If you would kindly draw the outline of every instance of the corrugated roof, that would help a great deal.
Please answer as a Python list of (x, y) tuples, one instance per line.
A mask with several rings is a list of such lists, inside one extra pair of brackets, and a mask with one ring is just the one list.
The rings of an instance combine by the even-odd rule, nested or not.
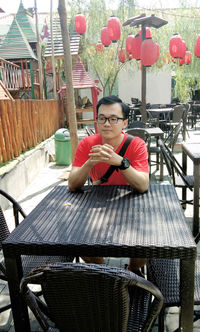
[(16, 20), (17, 19), (14, 19), (7, 34), (5, 39), (4, 39), (1, 47), (0, 48), (0, 57), (1, 57), (8, 60), (11, 59), (23, 59), (28, 58), (37, 59), (24, 34), (22, 30)]
[(29, 17), (27, 14), (27, 12), (24, 7), (22, 2), (20, 2), (20, 3), (17, 14), (16, 15), (16, 19), (22, 30), (25, 36), (29, 42), (37, 42), (36, 34), (34, 28), (29, 19)]
[(96, 85), (94, 81), (89, 75), (86, 71), (84, 67), (82, 62), (81, 61), (79, 56), (78, 58), (74, 68), (72, 72), (73, 78), (73, 87), (76, 88), (80, 89), (83, 88), (87, 88), (96, 87)]
[[(60, 20), (58, 16), (53, 18), (53, 30), (54, 50), (54, 55), (57, 56), (62, 56), (64, 55), (62, 37), (61, 31)], [(71, 55), (78, 55), (79, 51), (80, 39), (80, 35), (75, 32), (72, 34), (70, 34), (70, 49)], [(51, 34), (50, 34), (48, 39), (45, 51), (45, 57), (49, 57), (52, 55), (51, 40)]]
[[(89, 75), (86, 71), (82, 62), (81, 61), (79, 56), (78, 55), (77, 61), (72, 72), (73, 84), (73, 88), (78, 89), (96, 88), (99, 92), (100, 91), (102, 90), (97, 86), (95, 82)], [(61, 89), (60, 89), (59, 93), (61, 93), (66, 89), (66, 85), (65, 83)]]

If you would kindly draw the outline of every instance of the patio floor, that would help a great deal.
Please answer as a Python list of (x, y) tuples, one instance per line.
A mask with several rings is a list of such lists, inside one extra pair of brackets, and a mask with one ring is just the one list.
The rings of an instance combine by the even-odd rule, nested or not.
[[(71, 167), (59, 166), (52, 162), (45, 168), (44, 168), (31, 184), (27, 188), (23, 194), (18, 199), (24, 210), (28, 214), (55, 185), (63, 184), (63, 180), (58, 178)], [(178, 308), (170, 308), (166, 313), (165, 317), (166, 321), (165, 326), (165, 332), (173, 332), (178, 326)], [(13, 324), (12, 315), (11, 311), (8, 310), (0, 315), (0, 332), (11, 332), (15, 331)], [(0, 281), (0, 306), (9, 302), (9, 295), (8, 288), (5, 282)], [(199, 122), (195, 130), (189, 130), (189, 139), (200, 143), (200, 124)], [(124, 265), (129, 260), (125, 258), (120, 259), (112, 258), (107, 259), (107, 264), (120, 267), (124, 267)], [(42, 331), (32, 314), (30, 314), (31, 326), (32, 331), (37, 332)], [(192, 214), (192, 206), (188, 205), (185, 214), (187, 220), (191, 228)], [(161, 183), (159, 180), (159, 172), (152, 169), (152, 173), (151, 182), (157, 183)], [(181, 159), (181, 149), (179, 143), (176, 147), (176, 157)], [(200, 331), (200, 320), (194, 323), (194, 332)], [(162, 183), (166, 183), (169, 182), (169, 177), (165, 168), (164, 169), (164, 179)], [(7, 220), (11, 220), (12, 212), (8, 208), (5, 212)], [(193, 164), (188, 160), (188, 165), (191, 175), (193, 170)], [(79, 136), (84, 136), (85, 132), (82, 130), (79, 131)], [(157, 322), (152, 331), (153, 332), (157, 332)], [(10, 221), (9, 227), (12, 231), (13, 226)], [(65, 181), (65, 182), (67, 186), (67, 181)]]

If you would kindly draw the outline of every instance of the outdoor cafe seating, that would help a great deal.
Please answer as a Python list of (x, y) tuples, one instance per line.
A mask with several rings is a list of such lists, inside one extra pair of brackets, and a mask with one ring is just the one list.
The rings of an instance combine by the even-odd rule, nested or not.
[[(152, 326), (162, 307), (163, 301), (162, 293), (150, 282), (138, 276), (133, 273), (123, 269), (107, 266), (91, 264), (56, 263), (58, 264), (40, 267), (24, 278), (21, 283), (21, 291), (27, 303), (37, 319), (41, 327), (45, 331), (57, 331), (64, 332), (68, 331), (79, 332), (97, 331), (102, 332), (118, 332), (127, 331), (131, 332), (146, 331), (150, 331)], [(44, 298), (46, 303), (42, 302), (38, 307), (38, 300), (28, 287), (31, 283), (41, 285)], [(52, 321), (50, 325), (47, 316), (55, 323), (56, 328), (52, 328)], [(43, 312), (48, 313), (46, 317)]]
[[(34, 268), (41, 265), (49, 263), (54, 263), (58, 261), (64, 262), (73, 260), (73, 257), (55, 256), (49, 257), (51, 256), (23, 256), (22, 258), (23, 270), (24, 275), (26, 275)], [(15, 223), (15, 227), (18, 227), (20, 219), (22, 219), (26, 217), (25, 213), (20, 205), (14, 198), (4, 191), (0, 189), (0, 195), (2, 196), (10, 202), (12, 206), (14, 219)], [(10, 233), (4, 214), (0, 205), (0, 250), (2, 250), (2, 242), (7, 238)], [(0, 279), (3, 280), (7, 281), (7, 275), (4, 261), (0, 261)], [(11, 304), (8, 304), (8, 305), (0, 307), (0, 313), (11, 308)]]
[(183, 168), (175, 157), (172, 152), (166, 144), (160, 139), (159, 138), (158, 142), (161, 152), (165, 161), (166, 166), (173, 183), (174, 187), (177, 187), (182, 188), (182, 199), (180, 200), (182, 205), (189, 204), (193, 204), (192, 200), (187, 200), (186, 191), (186, 189), (190, 189), (191, 191), (194, 186), (194, 179), (193, 175), (188, 175), (184, 172)]

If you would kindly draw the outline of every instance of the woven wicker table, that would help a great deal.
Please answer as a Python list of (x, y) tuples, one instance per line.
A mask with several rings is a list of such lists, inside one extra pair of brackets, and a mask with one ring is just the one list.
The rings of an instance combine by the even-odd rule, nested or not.
[(183, 167), (186, 172), (187, 168), (187, 156), (192, 160), (193, 164), (194, 188), (193, 193), (193, 235), (195, 236), (198, 234), (199, 230), (199, 203), (200, 173), (200, 143), (185, 143), (185, 141), (182, 145), (183, 157)]
[(66, 186), (55, 187), (9, 236), (3, 244), (3, 248), (6, 264), (15, 328), (15, 332), (30, 331), (27, 308), (19, 293), (19, 285), (22, 275), (20, 255), (59, 255), (119, 257), (145, 257), (181, 259), (181, 304), (180, 325), (183, 332), (192, 332), (193, 320), (194, 267), (196, 252), (196, 246), (189, 228), (186, 223), (184, 215), (173, 185), (155, 185), (151, 184), (147, 193), (140, 195), (128, 186), (102, 186), (84, 187), (84, 191), (71, 193)]

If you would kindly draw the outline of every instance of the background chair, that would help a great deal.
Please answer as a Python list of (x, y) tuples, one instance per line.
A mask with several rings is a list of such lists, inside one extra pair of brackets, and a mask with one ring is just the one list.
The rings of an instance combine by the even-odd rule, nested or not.
[[(180, 306), (180, 260), (162, 259), (149, 259), (147, 263), (148, 279), (156, 285), (160, 290), (163, 295), (164, 299), (164, 305), (160, 313), (159, 318), (159, 332), (164, 332), (164, 316), (166, 307)], [(195, 306), (200, 304), (200, 257), (198, 257), (196, 262), (195, 269), (195, 279), (194, 302)], [(200, 319), (200, 311), (194, 311), (194, 321)], [(197, 244), (200, 238), (200, 233), (196, 237), (195, 241)]]
[(94, 135), (95, 134), (94, 130), (87, 126), (86, 125), (85, 129), (88, 136)]
[[(150, 331), (154, 321), (162, 307), (162, 295), (158, 289), (151, 283), (143, 278), (139, 277), (132, 272), (102, 265), (80, 264), (74, 264), (68, 263), (64, 264), (58, 263), (58, 264), (39, 268), (23, 279), (21, 283), (21, 291), (28, 305), (33, 312), (44, 331), (49, 331), (49, 324), (40, 307), (45, 308), (57, 328), (50, 331), (55, 331), (66, 332), (66, 326), (68, 331), (79, 332), (97, 331), (100, 332)], [(28, 283), (40, 284), (42, 288), (44, 298), (47, 306), (43, 303), (38, 306), (34, 295), (28, 287)], [(154, 298), (152, 302), (152, 294)]]
[[(158, 170), (159, 168), (160, 162), (160, 158), (161, 150), (159, 145), (158, 144), (153, 146), (150, 142), (149, 151), (149, 158), (150, 174), (151, 172), (151, 166), (156, 165), (157, 167)], [(182, 123), (180, 122), (171, 132), (171, 133), (164, 141), (171, 150), (172, 151), (173, 151), (175, 146), (178, 139), (178, 137), (182, 129)], [(155, 154), (156, 154), (156, 160), (152, 160), (152, 155)]]
[[(67, 257), (53, 256), (49, 257), (45, 256), (22, 256), (23, 271), (25, 276), (30, 270), (31, 270), (35, 267), (43, 265), (49, 263), (53, 263), (58, 261), (62, 261), (64, 262), (73, 260), (73, 257)], [(18, 226), (20, 217), (21, 215), (24, 219), (27, 216), (17, 201), (8, 194), (2, 190), (0, 188), (0, 195), (1, 195), (7, 199), (8, 199), (12, 206), (14, 216), (15, 226), (16, 227)], [(1, 208), (0, 206), (0, 250), (2, 250), (2, 243), (7, 237), (10, 234), (8, 226), (5, 217)], [(0, 279), (7, 281), (6, 271), (4, 263), (4, 261), (0, 261)], [(0, 308), (0, 313), (12, 307), (11, 306), (10, 304)]]
[[(150, 147), (150, 139), (151, 139), (149, 135), (145, 132), (145, 128), (141, 127), (142, 128), (128, 128), (126, 131), (126, 133), (130, 135), (139, 137), (145, 141), (147, 148), (148, 151)], [(139, 122), (141, 121), (137, 121), (135, 122)]]
[(158, 142), (162, 154), (170, 176), (171, 176), (173, 183), (174, 186), (177, 187), (182, 188), (182, 197), (181, 204), (192, 204), (192, 200), (187, 200), (186, 194), (186, 190), (188, 189), (192, 190), (194, 186), (194, 179), (193, 175), (187, 175), (184, 171), (182, 167), (168, 147), (167, 147), (161, 139), (159, 139)]
[(176, 106), (175, 106), (173, 111), (172, 113), (172, 117), (168, 122), (167, 120), (166, 125), (169, 129), (169, 132), (175, 127), (182, 121), (185, 110), (185, 109), (184, 105), (178, 105)]
[(129, 129), (134, 128), (145, 128), (146, 126), (146, 125), (143, 121), (139, 121), (135, 120), (137, 121), (133, 121), (129, 123), (128, 124), (128, 128), (127, 126), (128, 129), (131, 128)]

